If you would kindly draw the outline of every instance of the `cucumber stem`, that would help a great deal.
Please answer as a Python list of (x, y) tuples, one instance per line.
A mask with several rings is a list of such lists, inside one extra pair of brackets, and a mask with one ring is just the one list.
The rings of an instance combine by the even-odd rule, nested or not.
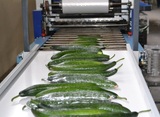
[(23, 111), (27, 106), (25, 104), (22, 108)]
[(14, 97), (10, 100), (13, 102), (13, 100), (14, 100), (20, 96), (18, 95)]
[(113, 59), (115, 56), (115, 54), (109, 59), (109, 60)]
[(47, 83), (51, 83), (49, 81), (43, 78), (41, 80)]
[(141, 114), (139, 113), (150, 112), (151, 110), (150, 108), (149, 110), (144, 110), (137, 113)]
[(127, 98), (123, 97), (121, 97), (117, 96), (117, 99), (122, 99), (127, 100)]
[(104, 53), (100, 51), (96, 54), (102, 55)]
[(125, 59), (126, 58), (122, 58), (116, 61), (117, 64), (119, 61), (120, 61)]
[(117, 89), (118, 87), (118, 85), (117, 85), (113, 87), (115, 88), (113, 89)]
[(45, 82), (48, 81), (46, 79), (42, 78), (41, 80)]
[(117, 70), (121, 68), (123, 65), (122, 63), (117, 69), (116, 67)]

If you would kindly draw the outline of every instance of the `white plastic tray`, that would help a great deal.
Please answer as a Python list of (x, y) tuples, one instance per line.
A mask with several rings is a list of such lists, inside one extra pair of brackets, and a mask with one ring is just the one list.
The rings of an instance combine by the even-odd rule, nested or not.
[[(129, 51), (104, 51), (105, 54), (108, 54), (112, 56), (114, 54), (116, 55), (113, 60), (117, 60), (121, 58), (125, 58), (125, 59), (117, 64), (116, 67), (123, 63), (123, 65), (120, 69), (117, 74), (109, 78), (110, 79), (118, 83), (119, 87), (117, 90), (112, 90), (117, 93), (121, 96), (127, 98), (127, 101), (123, 100), (113, 100), (120, 103), (124, 106), (130, 109), (130, 110), (140, 112), (138, 111), (144, 110), (151, 109), (151, 112), (144, 113), (139, 115), (138, 117), (159, 117), (159, 114), (146, 84), (138, 66), (133, 57), (132, 52), (128, 50)], [(36, 84), (45, 83), (40, 79), (45, 78), (46, 78), (49, 72), (49, 71), (45, 66), (50, 60), (51, 56), (57, 52), (47, 51), (40, 51), (32, 61), (33, 62), (29, 63), (26, 69), (24, 69), (24, 72), (18, 77), (16, 81), (12, 82), (12, 83), (1, 97), (0, 104), (0, 117), (34, 117), (30, 110), (29, 109), (23, 110), (22, 109), (26, 102), (30, 98), (19, 98), (11, 102), (11, 98), (18, 94), (21, 90), (29, 86)]]

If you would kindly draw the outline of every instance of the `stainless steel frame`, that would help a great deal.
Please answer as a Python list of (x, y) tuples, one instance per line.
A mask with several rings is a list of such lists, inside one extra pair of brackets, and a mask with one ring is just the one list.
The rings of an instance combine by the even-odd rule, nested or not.
[(133, 19), (133, 51), (138, 51), (139, 36), (139, 9), (140, 11), (139, 4), (140, 0), (134, 0), (134, 3), (133, 16), (134, 14)]
[(23, 33), (24, 37), (23, 39), (24, 41), (24, 50), (25, 52), (29, 52), (30, 51), (29, 38), (29, 28), (28, 13), (28, 0), (22, 0), (22, 11), (23, 25), (23, 31), (24, 35)]

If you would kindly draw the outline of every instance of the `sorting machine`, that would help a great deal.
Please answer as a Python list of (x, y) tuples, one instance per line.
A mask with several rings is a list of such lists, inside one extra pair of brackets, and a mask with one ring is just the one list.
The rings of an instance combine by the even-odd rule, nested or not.
[[(103, 53), (113, 56), (114, 54), (116, 55), (112, 60), (117, 60), (121, 58), (125, 58), (123, 61), (123, 65), (116, 75), (109, 78), (116, 82), (119, 86), (119, 88), (113, 92), (115, 92), (120, 95), (127, 98), (127, 101), (121, 100), (113, 100), (127, 107), (132, 111), (139, 111), (151, 109), (151, 111), (146, 113), (141, 114), (137, 117), (158, 117), (160, 116), (140, 69), (132, 51), (131, 47), (125, 42), (122, 34), (128, 32), (130, 29), (130, 14), (131, 2), (123, 2), (120, 0), (71, 0), (51, 1), (43, 0), (43, 3), (41, 4), (43, 20), (42, 21), (42, 30), (43, 34), (49, 36), (49, 39), (41, 46), (36, 45), (24, 58), (20, 64), (7, 76), (0, 86), (1, 90), (0, 91), (0, 105), (4, 105), (0, 107), (0, 112), (3, 117), (15, 117), (19, 116), (28, 117), (33, 117), (33, 114), (28, 110), (22, 110), (23, 105), (27, 102), (28, 99), (20, 98), (14, 102), (10, 102), (11, 98), (18, 94), (18, 92), (27, 87), (36, 84), (40, 84), (45, 82), (40, 79), (47, 78), (49, 71), (45, 66), (50, 60), (51, 56), (57, 53), (57, 51), (51, 49), (51, 46), (60, 45), (71, 45), (72, 41), (76, 40), (77, 36), (82, 35), (99, 36), (99, 45), (104, 47)], [(117, 66), (118, 66), (122, 63), (118, 63)]]

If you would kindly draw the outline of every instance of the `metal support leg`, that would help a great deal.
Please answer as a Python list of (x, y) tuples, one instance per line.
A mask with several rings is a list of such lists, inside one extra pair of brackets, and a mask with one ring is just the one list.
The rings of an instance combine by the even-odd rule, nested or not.
[(138, 51), (138, 47), (139, 37), (139, 8), (140, 10), (139, 6), (139, 2), (141, 1), (137, 0), (134, 0), (134, 7), (133, 14), (134, 12), (133, 23), (133, 49), (134, 51)]
[(30, 51), (29, 38), (29, 29), (28, 16), (28, 0), (22, 0), (22, 10), (23, 24), (24, 40), (24, 52), (29, 52)]

